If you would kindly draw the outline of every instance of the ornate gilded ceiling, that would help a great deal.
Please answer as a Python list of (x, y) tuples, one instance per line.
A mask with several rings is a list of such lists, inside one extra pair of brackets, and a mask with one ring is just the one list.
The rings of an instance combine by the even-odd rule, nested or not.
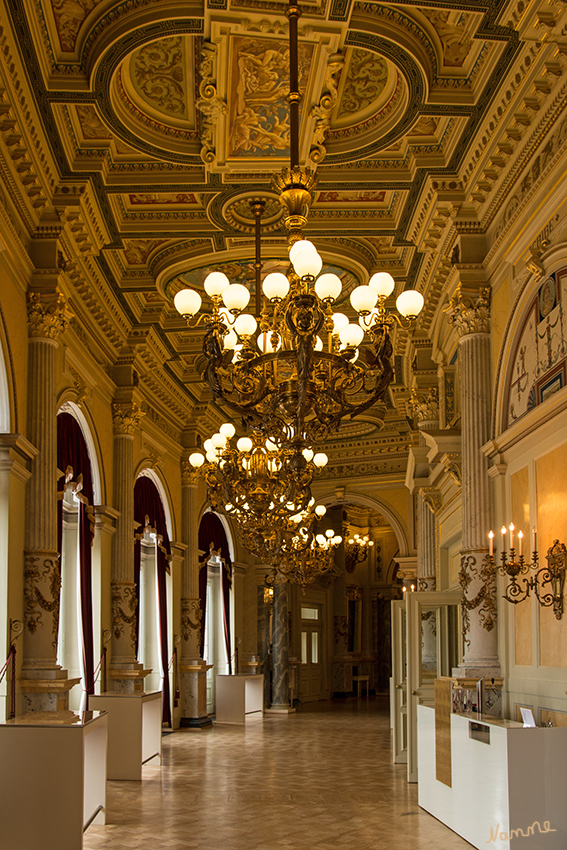
[[(64, 229), (67, 261), (82, 292), (106, 292), (110, 326), (99, 343), (110, 363), (132, 333), (151, 332), (172, 386), (193, 405), (199, 398), (199, 331), (188, 331), (174, 311), (170, 299), (183, 280), (201, 282), (205, 268), (230, 268), (240, 280), (251, 281), (253, 217), (249, 203), (254, 197), (266, 199), (262, 249), (267, 267), (285, 263), (286, 251), (279, 201), (270, 186), (271, 175), (286, 164), (289, 152), (287, 22), (284, 4), (270, 0), (191, 0), (182, 4), (172, 0), (4, 0), (8, 25), (0, 26), (3, 182), (24, 242), (55, 217)], [(523, 173), (563, 114), (566, 98), (565, 74), (567, 6), (558, 0), (484, 0), (383, 3), (348, 0), (316, 0), (302, 4), (299, 59), (302, 102), (299, 157), (320, 175), (306, 229), (329, 267), (337, 268), (347, 285), (378, 269), (390, 269), (397, 281), (396, 293), (414, 285), (426, 295), (426, 309), (416, 332), (429, 334), (442, 295), (456, 234), (503, 234), (529, 193), (519, 194)], [(564, 137), (538, 168), (561, 154)], [(404, 354), (408, 336), (398, 335), (396, 353)]]

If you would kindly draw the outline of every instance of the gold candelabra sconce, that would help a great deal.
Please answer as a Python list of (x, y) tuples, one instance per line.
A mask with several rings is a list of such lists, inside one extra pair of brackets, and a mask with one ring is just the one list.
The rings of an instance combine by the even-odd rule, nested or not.
[(363, 563), (367, 558), (371, 547), (374, 547), (374, 541), (370, 539), (369, 535), (361, 535), (357, 533), (347, 539), (345, 547), (345, 567), (347, 572), (352, 573), (356, 567), (357, 563)]
[[(565, 575), (567, 568), (567, 546), (556, 539), (546, 554), (547, 565), (540, 566), (537, 544), (537, 534), (535, 526), (532, 531), (532, 545), (531, 560), (526, 560), (523, 553), (524, 534), (521, 530), (517, 533), (518, 545), (517, 553), (514, 543), (515, 526), (511, 522), (508, 528), (501, 526), (502, 550), (500, 556), (500, 564), (496, 564), (494, 557), (494, 531), (489, 531), (489, 553), (487, 557), (488, 565), (492, 566), (495, 574), (499, 574), (509, 579), (503, 597), (512, 604), (517, 604), (529, 598), (532, 592), (542, 607), (552, 607), (556, 618), (560, 620), (563, 616)], [(510, 546), (508, 551), (506, 537), (510, 533)]]

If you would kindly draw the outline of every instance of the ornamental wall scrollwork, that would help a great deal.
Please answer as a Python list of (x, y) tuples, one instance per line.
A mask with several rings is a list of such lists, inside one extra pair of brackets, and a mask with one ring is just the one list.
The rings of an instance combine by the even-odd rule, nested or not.
[(113, 582), (112, 585), (112, 631), (115, 639), (118, 640), (124, 635), (125, 627), (129, 627), (130, 631), (132, 649), (136, 650), (136, 615), (138, 602), (134, 584)]
[[(465, 644), (470, 646), (470, 641), (467, 637), (470, 627), (470, 612), (478, 609), (478, 618), (481, 625), (486, 631), (491, 631), (495, 628), (497, 620), (496, 585), (496, 571), (488, 556), (485, 556), (479, 569), (477, 565), (477, 558), (473, 555), (462, 554), (459, 576), (459, 582), (463, 590), (463, 597), (461, 601), (462, 621), (462, 631)], [(483, 583), (476, 596), (471, 599), (466, 595), (471, 582), (478, 580)]]
[(459, 285), (455, 291), (444, 311), (450, 324), (454, 326), (459, 337), (469, 334), (489, 333), (490, 307), (490, 289), (482, 288), (476, 300), (463, 294)]
[(198, 599), (187, 599), (182, 601), (182, 639), (188, 642), (193, 631), (198, 644), (201, 639), (203, 613)]
[(335, 615), (333, 620), (334, 624), (334, 640), (336, 644), (346, 642), (348, 634), (348, 617)]
[(30, 292), (28, 296), (28, 324), (30, 337), (56, 340), (66, 329), (72, 316), (71, 312), (63, 295), (58, 293), (50, 297), (45, 297), (36, 292)]
[(339, 80), (344, 66), (344, 56), (337, 54), (330, 57), (326, 70), (326, 75), (324, 85), (324, 93), (321, 97), (318, 105), (313, 107), (308, 115), (315, 120), (315, 124), (310, 157), (315, 164), (322, 161), (326, 154), (325, 140), (330, 127), (330, 117), (337, 101)]
[(206, 42), (201, 48), (199, 98), (196, 103), (196, 108), (201, 114), (201, 125), (200, 129), (201, 147), (200, 156), (204, 163), (209, 164), (215, 161), (216, 155), (216, 131), (219, 118), (227, 113), (227, 104), (217, 95), (216, 82), (216, 46)]
[[(61, 578), (59, 562), (59, 554), (50, 552), (47, 557), (40, 553), (26, 555), (25, 561), (24, 614), (25, 625), (30, 634), (34, 634), (43, 623), (42, 611), (52, 615), (52, 630), (53, 638), (52, 645), (56, 650), (58, 639)], [(47, 597), (37, 585), (41, 583), (48, 586), (51, 599)]]

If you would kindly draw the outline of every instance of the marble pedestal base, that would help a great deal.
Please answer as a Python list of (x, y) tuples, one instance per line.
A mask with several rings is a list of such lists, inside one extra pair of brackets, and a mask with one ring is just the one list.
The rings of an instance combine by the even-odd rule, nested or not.
[(19, 683), (22, 694), (22, 713), (37, 712), (60, 712), (69, 710), (69, 690), (81, 682), (80, 678), (68, 679), (68, 671), (58, 667), (46, 668), (24, 667)]
[(206, 702), (206, 673), (212, 667), (197, 659), (194, 663), (180, 665), (180, 683), (181, 709), (180, 728), (198, 730), (206, 728), (212, 728), (212, 719), (207, 715)]
[(129, 662), (125, 663), (116, 662), (111, 664), (108, 676), (111, 681), (111, 690), (118, 693), (144, 693), (144, 678), (151, 673), (152, 669), (144, 669), (142, 664)]

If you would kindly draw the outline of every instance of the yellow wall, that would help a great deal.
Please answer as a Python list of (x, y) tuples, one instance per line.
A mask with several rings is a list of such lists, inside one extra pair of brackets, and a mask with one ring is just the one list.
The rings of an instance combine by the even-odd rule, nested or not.
[[(528, 559), (530, 555), (530, 517), (529, 494), (529, 470), (527, 466), (511, 476), (512, 502), (512, 520), (516, 528), (523, 531), (525, 539), (524, 553)], [(532, 609), (531, 600), (514, 605), (515, 649), (515, 663), (519, 665), (532, 665), (533, 661), (532, 644)]]
[[(567, 485), (567, 448), (565, 444), (539, 458), (536, 462), (537, 499), (538, 511), (537, 527), (538, 535), (538, 546), (541, 566), (546, 565), (545, 554), (556, 538), (563, 542), (567, 541), (567, 512), (566, 507)], [(557, 621), (552, 608), (540, 607), (540, 660), (542, 666), (567, 667), (567, 617)], [(550, 586), (546, 585), (544, 591)]]

